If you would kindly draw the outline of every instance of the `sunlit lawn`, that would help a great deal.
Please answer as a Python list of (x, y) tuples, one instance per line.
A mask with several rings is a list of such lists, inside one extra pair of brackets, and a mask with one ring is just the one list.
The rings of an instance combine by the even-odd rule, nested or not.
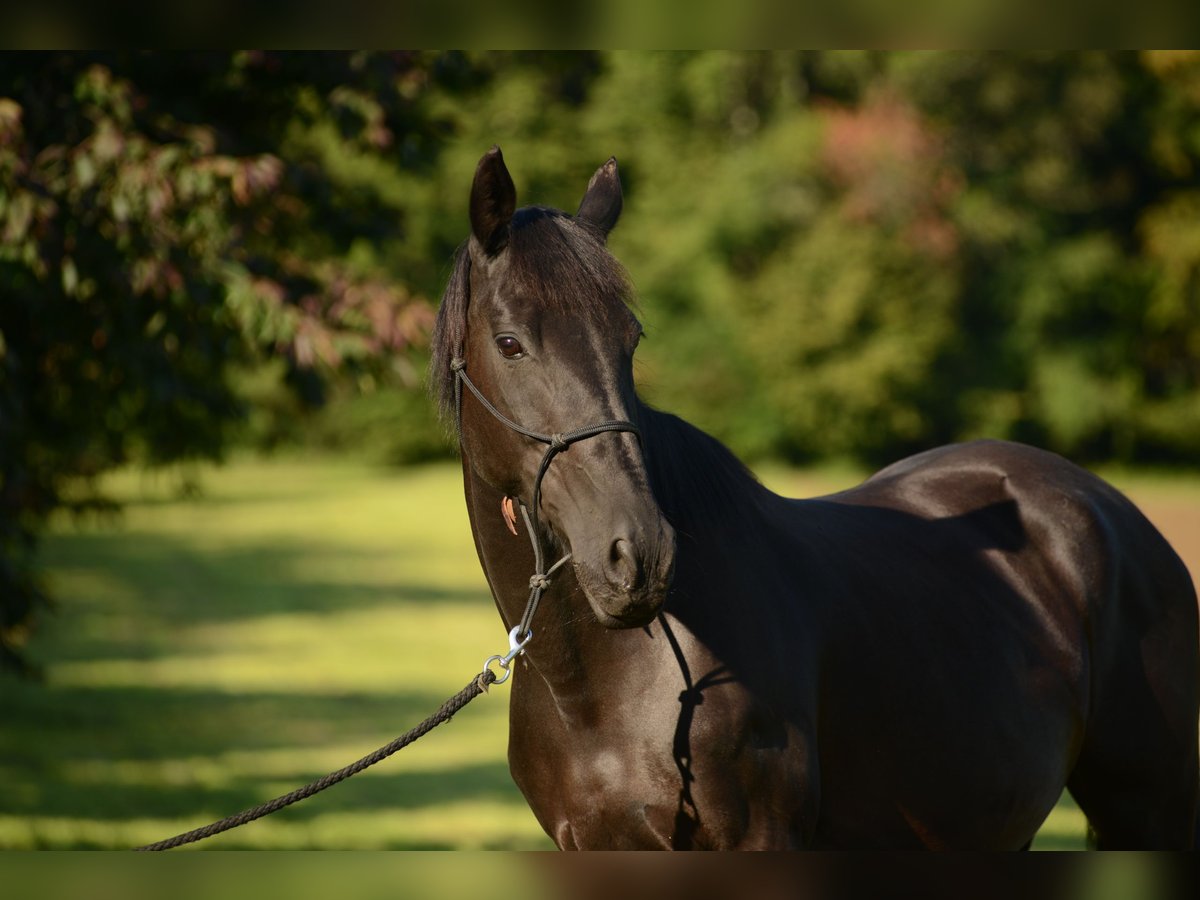
[[(0, 848), (127, 847), (169, 836), (263, 801), (352, 761), (409, 728), (461, 687), (506, 641), (474, 554), (456, 465), (392, 471), (337, 461), (244, 461), (201, 473), (202, 494), (181, 500), (172, 478), (123, 474), (112, 487), (128, 506), (119, 520), (60, 524), (43, 549), (50, 587), (59, 604), (30, 647), (47, 669), (44, 684), (0, 683)], [(509, 779), (505, 757), (508, 690), (502, 687), (477, 700), (451, 723), (391, 759), (315, 798), (205, 843), (214, 848), (543, 848), (551, 846)], [(767, 482), (794, 495), (812, 495), (852, 483), (854, 473), (770, 471)], [(1043, 827), (1038, 847), (1081, 847), (1084, 819), (1067, 797)], [(1148, 495), (1176, 525), (1191, 523), (1200, 488), (1160, 490), (1152, 483)]]
[[(0, 847), (124, 847), (158, 839), (275, 796), (363, 756), (426, 716), (477, 673), (485, 656), (507, 645), (474, 554), (457, 474), (453, 467), (390, 472), (352, 464), (252, 462), (204, 473), (200, 500), (172, 500), (172, 486), (128, 475), (117, 486), (130, 505), (118, 523), (62, 527), (44, 551), (59, 609), (31, 648), (49, 672), (46, 685), (4, 684), (0, 737)], [(506, 766), (507, 690), (499, 687), (403, 754), (287, 811), (211, 840), (212, 847), (545, 847), (549, 844), (510, 780)]]

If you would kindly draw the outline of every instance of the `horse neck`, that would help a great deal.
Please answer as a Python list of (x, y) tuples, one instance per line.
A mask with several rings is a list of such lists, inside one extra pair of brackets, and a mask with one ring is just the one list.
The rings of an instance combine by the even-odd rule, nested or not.
[[(691, 583), (698, 576), (710, 583), (716, 573), (701, 561), (735, 554), (748, 561), (755, 553), (751, 536), (763, 534), (763, 513), (775, 499), (720, 442), (679, 418), (641, 405), (638, 417), (651, 486), (660, 507), (677, 533), (676, 603), (700, 602), (699, 596), (714, 596), (714, 591), (693, 590)], [(587, 707), (595, 698), (588, 676), (615, 659), (629, 659), (641, 644), (641, 629), (611, 630), (599, 625), (568, 564), (555, 575), (531, 625), (535, 635), (519, 664), (518, 684), (528, 665), (545, 681), (563, 715), (587, 715)], [(518, 523), (518, 536), (509, 532), (501, 512), (502, 493), (478, 476), (464, 457), (464, 490), (477, 552), (506, 631), (520, 621), (529, 593), (529, 579), (534, 571), (534, 557), (523, 523)]]
[(759, 532), (768, 510), (780, 501), (719, 441), (679, 417), (642, 405), (639, 415), (650, 482), (660, 508), (677, 533), (677, 555), (686, 551), (726, 553), (741, 546), (749, 536)]

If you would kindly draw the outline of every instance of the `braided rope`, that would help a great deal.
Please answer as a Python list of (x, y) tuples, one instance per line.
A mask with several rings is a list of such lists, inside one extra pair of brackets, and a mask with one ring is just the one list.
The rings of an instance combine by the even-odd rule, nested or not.
[(353, 763), (289, 793), (213, 823), (136, 849), (140, 851), (162, 851), (205, 839), (270, 814), (324, 790), (381, 761), (450, 719), (456, 713), (496, 681), (496, 675), (489, 670), (477, 676), (461, 691), (449, 699), (430, 717), (383, 747)]
[[(531, 510), (520, 504), (535, 556), (535, 572), (530, 581), (530, 595), (516, 635), (530, 635), (529, 627), (543, 593), (550, 584), (550, 577), (572, 557), (566, 554), (545, 572), (538, 519), (542, 481), (554, 457), (575, 442), (609, 432), (631, 432), (641, 441), (640, 431), (634, 423), (621, 420), (606, 421), (563, 433), (545, 434), (524, 427), (501, 413), (474, 384), (465, 372), (465, 360), (459, 357), (451, 361), (450, 367), (455, 376), (456, 428), (461, 448), (463, 443), (461, 416), (462, 388), (464, 384), (489, 413), (511, 430), (548, 446), (541, 460), (534, 483)], [(136, 849), (140, 851), (163, 851), (208, 838), (268, 815), (322, 791), (385, 759), (445, 722), (498, 679), (488, 667), (483, 672), (458, 693), (446, 701), (433, 715), (383, 747), (353, 763), (289, 793), (213, 823)]]

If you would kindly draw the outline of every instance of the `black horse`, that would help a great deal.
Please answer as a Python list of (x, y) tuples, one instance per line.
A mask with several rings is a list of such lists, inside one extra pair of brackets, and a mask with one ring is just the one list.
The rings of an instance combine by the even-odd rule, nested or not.
[[(460, 251), (439, 314), (431, 379), (448, 415), (458, 416), (466, 498), (479, 556), (503, 620), (527, 644), (515, 663), (509, 756), (512, 774), (544, 828), (561, 848), (1018, 848), (1028, 845), (1066, 785), (1085, 812), (1099, 847), (1191, 848), (1197, 828), (1199, 663), (1197, 598), (1184, 565), (1152, 525), (1117, 490), (1058, 456), (1014, 443), (986, 441), (935, 449), (894, 464), (854, 489), (819, 499), (789, 500), (767, 491), (721, 444), (685, 422), (639, 402), (630, 368), (641, 328), (627, 304), (628, 278), (604, 245), (623, 203), (615, 159), (598, 169), (575, 217), (543, 207), (516, 209), (515, 189), (496, 147), (478, 165), (470, 197), (471, 237)], [(570, 558), (548, 573), (542, 551)]]

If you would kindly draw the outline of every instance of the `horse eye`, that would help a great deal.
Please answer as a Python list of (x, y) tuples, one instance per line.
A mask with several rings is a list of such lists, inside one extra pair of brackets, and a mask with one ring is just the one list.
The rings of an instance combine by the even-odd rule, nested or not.
[(495, 342), (498, 349), (503, 356), (509, 359), (517, 359), (524, 355), (524, 349), (518, 340), (514, 337), (510, 335), (503, 335), (496, 338)]

